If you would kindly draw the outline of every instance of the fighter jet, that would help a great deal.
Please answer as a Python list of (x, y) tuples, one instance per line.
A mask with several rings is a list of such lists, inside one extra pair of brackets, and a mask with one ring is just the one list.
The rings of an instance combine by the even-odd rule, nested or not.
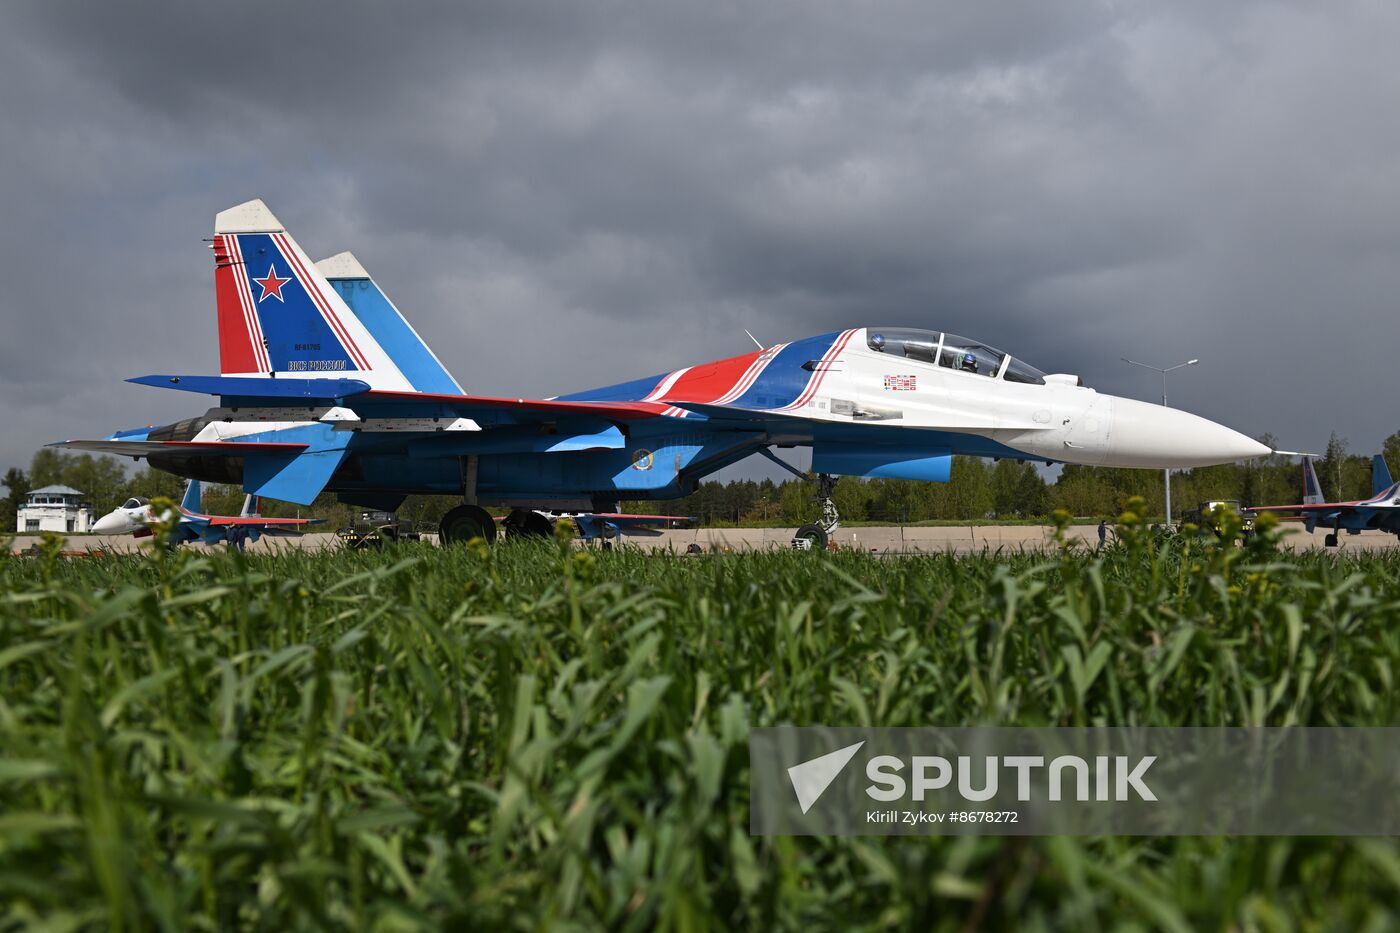
[[(119, 431), (104, 439), (66, 441), (60, 446), (147, 458), (156, 468), (191, 478), (242, 485), (248, 493), (307, 505), (324, 490), (353, 505), (393, 511), (408, 493), (449, 494), (463, 498), (440, 522), (443, 542), (496, 538), (496, 525), (483, 505), (513, 508), (508, 526), (541, 528), (528, 512), (616, 513), (619, 500), (664, 500), (687, 495), (707, 475), (756, 453), (792, 470), (774, 448), (810, 447), (821, 516), (799, 530), (799, 540), (820, 545), (840, 522), (831, 494), (837, 474), (947, 482), (954, 455), (1159, 469), (1222, 463), (1267, 454), (1269, 448), (1236, 431), (1187, 412), (1096, 392), (1075, 375), (1045, 372), (985, 343), (930, 328), (854, 326), (664, 373), (539, 400), (468, 394), (349, 253), (314, 264), (262, 201), (254, 200), (217, 214), (212, 242), (220, 363), (218, 375), (148, 375), (134, 383), (215, 397), (213, 408), (174, 424)], [(517, 342), (520, 366), (538, 365), (526, 342)]]
[(1350, 535), (1358, 535), (1365, 530), (1375, 530), (1395, 534), (1400, 540), (1400, 484), (1393, 480), (1383, 455), (1377, 453), (1372, 460), (1372, 496), (1366, 500), (1332, 503), (1324, 502), (1312, 458), (1304, 455), (1302, 462), (1303, 480), (1303, 502), (1295, 505), (1255, 506), (1248, 508), (1252, 512), (1299, 513), (1308, 532), (1312, 533), (1318, 525), (1333, 528), (1324, 538), (1325, 547), (1338, 547), (1340, 530), (1346, 529)]
[[(245, 541), (257, 541), (261, 535), (296, 536), (295, 527), (319, 523), (321, 519), (269, 518), (259, 515), (257, 496), (245, 496), (243, 511), (236, 517), (207, 515), (202, 513), (201, 482), (192, 479), (187, 485), (179, 510), (179, 521), (172, 533), (170, 543), (175, 544), (198, 542), (209, 544), (224, 542), (240, 548)], [(96, 534), (131, 534), (137, 538), (153, 535), (152, 527), (165, 516), (157, 516), (149, 500), (144, 497), (132, 497), (111, 512), (98, 519), (91, 529)]]

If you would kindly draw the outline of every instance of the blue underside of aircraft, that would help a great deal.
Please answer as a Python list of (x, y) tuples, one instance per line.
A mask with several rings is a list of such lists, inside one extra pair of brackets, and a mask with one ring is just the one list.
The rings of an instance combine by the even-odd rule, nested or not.
[[(857, 476), (948, 482), (953, 455), (1026, 459), (1025, 454), (975, 434), (825, 422), (760, 411), (723, 412), (716, 418), (711, 406), (696, 406), (683, 418), (612, 419), (604, 413), (542, 413), (463, 401), (463, 396), (374, 396), (340, 380), (324, 380), (352, 390), (346, 397), (325, 399), (326, 389), (301, 385), (319, 380), (255, 380), (184, 376), (140, 378), (143, 384), (182, 390), (232, 388), (241, 394), (220, 395), (221, 407), (235, 410), (267, 405), (272, 384), (288, 383), (300, 398), (319, 397), (327, 404), (352, 404), (365, 419), (436, 419), (442, 426), (469, 417), (482, 429), (399, 434), (348, 429), (325, 423), (240, 435), (233, 443), (142, 449), (155, 466), (214, 481), (239, 482), (251, 494), (308, 505), (322, 490), (337, 493), (346, 501), (379, 507), (413, 493), (456, 494), (462, 492), (464, 463), (473, 458), (477, 495), (484, 502), (558, 501), (608, 503), (623, 499), (668, 499), (687, 495), (704, 476), (769, 447), (810, 446), (815, 471)], [(608, 402), (637, 391), (630, 389), (602, 390), (562, 401)], [(136, 448), (155, 434), (149, 428), (120, 432), (110, 439)], [(258, 394), (243, 394), (247, 382), (260, 382)]]
[[(669, 499), (689, 494), (701, 477), (746, 458), (765, 446), (812, 446), (814, 471), (858, 476), (948, 482), (953, 454), (1024, 459), (1024, 454), (984, 437), (958, 433), (919, 431), (917, 446), (909, 443), (910, 432), (894, 428), (804, 422), (791, 426), (779, 420), (745, 422), (742, 428), (718, 428), (700, 415), (685, 419), (652, 419), (619, 426), (597, 417), (581, 416), (556, 418), (544, 434), (535, 422), (496, 421), (489, 431), (448, 432), (411, 437), (340, 430), (325, 424), (241, 436), (240, 443), (306, 443), (306, 448), (279, 454), (260, 453), (243, 457), (242, 483), (250, 493), (307, 505), (322, 489), (344, 494), (347, 501), (373, 504), (356, 493), (372, 493), (381, 497), (419, 493), (459, 494), (463, 486), (462, 458), (476, 457), (477, 494), (484, 501), (616, 499)], [(425, 417), (423, 402), (374, 404), (373, 417)], [(252, 402), (245, 398), (224, 398), (226, 408)], [(456, 412), (440, 412), (436, 416), (449, 420)]]

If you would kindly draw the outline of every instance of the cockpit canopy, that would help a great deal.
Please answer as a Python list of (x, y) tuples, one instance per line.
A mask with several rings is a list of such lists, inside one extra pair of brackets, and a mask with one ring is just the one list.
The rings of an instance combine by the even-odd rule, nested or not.
[(122, 509), (134, 509), (143, 507), (149, 504), (149, 500), (144, 497), (132, 497), (122, 504)]
[(870, 349), (878, 352), (901, 355), (907, 358), (956, 370), (1024, 384), (1045, 384), (1045, 373), (989, 345), (949, 333), (917, 329), (872, 327), (867, 329), (867, 343)]

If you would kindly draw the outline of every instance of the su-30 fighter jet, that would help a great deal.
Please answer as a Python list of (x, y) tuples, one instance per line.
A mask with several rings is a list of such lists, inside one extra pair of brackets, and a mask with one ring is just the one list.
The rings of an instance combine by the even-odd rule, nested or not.
[(546, 530), (529, 512), (615, 513), (620, 499), (668, 499), (687, 495), (704, 476), (756, 453), (777, 461), (772, 448), (810, 447), (822, 517), (799, 530), (800, 542), (821, 544), (839, 523), (831, 495), (836, 474), (948, 482), (953, 455), (1160, 469), (1216, 464), (1268, 454), (1269, 448), (1234, 430), (1182, 411), (1098, 393), (1072, 375), (1048, 374), (981, 342), (930, 329), (856, 326), (631, 381), (545, 399), (506, 398), (467, 394), (348, 252), (313, 264), (260, 199), (218, 213), (213, 241), (220, 362), (219, 375), (149, 375), (130, 382), (212, 396), (218, 401), (200, 415), (173, 424), (120, 431), (102, 440), (68, 441), (62, 446), (146, 458), (156, 469), (214, 482), (239, 483), (249, 493), (308, 505), (324, 489), (348, 503), (391, 512), (410, 493), (461, 495), (464, 501), (441, 520), (443, 542), (496, 538), (496, 525), (482, 505), (513, 507), (509, 528)]
[[(319, 523), (320, 519), (269, 518), (259, 515), (257, 496), (246, 496), (243, 509), (239, 516), (215, 516), (202, 513), (202, 489), (199, 480), (190, 480), (179, 507), (179, 520), (170, 537), (170, 544), (197, 542), (208, 544), (224, 542), (241, 548), (244, 542), (258, 540), (261, 535), (284, 536), (298, 536), (297, 527)], [(133, 497), (97, 521), (90, 530), (97, 534), (131, 534), (136, 537), (151, 536), (153, 527), (163, 516), (156, 516), (149, 500), (144, 497)]]

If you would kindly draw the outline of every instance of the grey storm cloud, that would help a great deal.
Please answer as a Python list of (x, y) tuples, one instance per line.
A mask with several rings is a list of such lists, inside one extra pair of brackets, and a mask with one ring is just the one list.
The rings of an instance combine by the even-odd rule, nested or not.
[(314, 258), (352, 248), (470, 392), (548, 396), (746, 351), (745, 327), (770, 342), (871, 322), (923, 326), (977, 336), (1049, 370), (1076, 372), (1101, 390), (1153, 399), (1158, 383), (1118, 358), (1204, 362), (1173, 381), (1172, 403), (1295, 449), (1319, 449), (1334, 429), (1367, 451), (1400, 425), (1391, 409), (1400, 251), (1400, 72), (1393, 67), (1400, 12), (1394, 3), (879, 2), (167, 4), (33, 1), (0, 11), (0, 184), (7, 221), (0, 230), (4, 339), (0, 344), (0, 465), (23, 464), (41, 443), (189, 415), (203, 400), (122, 384), (122, 378), (152, 372), (210, 372), (216, 364), (209, 235), (216, 210), (262, 196)]

